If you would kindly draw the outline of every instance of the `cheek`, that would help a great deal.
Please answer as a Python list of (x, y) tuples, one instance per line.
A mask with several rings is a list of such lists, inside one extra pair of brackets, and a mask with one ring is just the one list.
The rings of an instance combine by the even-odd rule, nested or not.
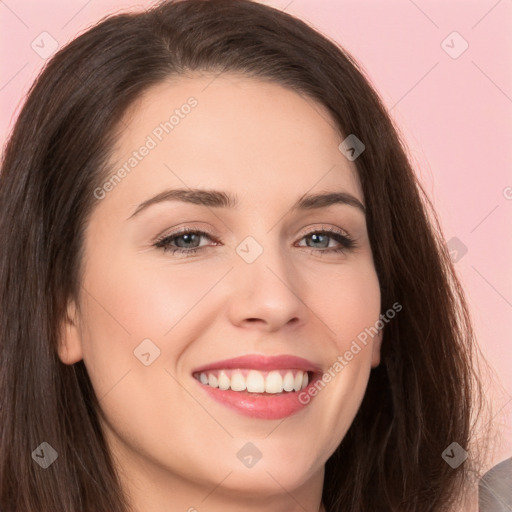
[(208, 292), (217, 279), (218, 272), (212, 273), (205, 269), (208, 265), (195, 266), (188, 268), (167, 264), (163, 258), (150, 259), (142, 265), (135, 255), (132, 259), (110, 259), (107, 264), (99, 263), (89, 268), (89, 286), (91, 293), (104, 306), (105, 322), (112, 323), (114, 330), (122, 336), (129, 334), (132, 343), (141, 337), (159, 339), (165, 336), (189, 314)]
[(374, 325), (379, 318), (381, 303), (380, 288), (377, 276), (370, 258), (361, 258), (352, 265), (341, 265), (333, 271), (333, 267), (323, 270), (323, 275), (318, 273), (311, 277), (307, 285), (309, 303), (312, 310), (322, 319), (324, 324), (336, 342), (338, 351), (345, 350), (348, 344), (367, 328)]
[[(355, 266), (341, 266), (335, 271), (330, 270), (328, 285), (315, 288), (315, 292), (310, 294), (311, 309), (317, 312), (326, 328), (324, 330), (330, 342), (324, 342), (324, 352), (326, 356), (324, 374), (312, 394), (318, 407), (322, 410), (325, 423), (331, 426), (333, 434), (332, 443), (327, 446), (327, 451), (333, 449), (346, 432), (353, 420), (365, 392), (371, 368), (373, 343), (378, 341), (380, 335), (376, 327), (379, 320), (381, 300), (379, 283), (372, 261), (361, 259)], [(319, 282), (317, 274), (314, 281)]]
[(124, 258), (120, 256), (111, 257), (117, 253), (112, 247), (108, 256), (99, 252), (89, 259), (85, 272), (86, 277), (82, 308), (84, 330), (83, 335), (84, 361), (99, 396), (111, 388), (128, 370), (143, 371), (146, 367), (136, 359), (140, 347), (148, 347), (152, 355), (159, 354), (152, 367), (165, 367), (167, 363), (172, 362), (185, 350), (190, 339), (215, 321), (215, 313), (218, 302), (207, 297), (209, 291), (229, 267), (223, 268), (205, 261), (200, 265), (171, 265), (161, 256), (149, 258), (142, 264), (143, 255)]

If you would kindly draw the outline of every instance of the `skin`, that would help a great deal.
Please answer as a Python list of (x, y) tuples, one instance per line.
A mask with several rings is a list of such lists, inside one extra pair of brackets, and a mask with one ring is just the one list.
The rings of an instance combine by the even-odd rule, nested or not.
[[(327, 370), (348, 348), (357, 335), (380, 318), (380, 292), (363, 212), (353, 206), (338, 204), (313, 210), (291, 211), (291, 205), (305, 193), (344, 191), (365, 202), (355, 167), (337, 148), (343, 139), (323, 106), (277, 84), (233, 74), (214, 76), (196, 74), (159, 84), (147, 91), (126, 113), (112, 159), (112, 170), (122, 165), (164, 119), (193, 95), (199, 103), (103, 200), (98, 200), (87, 225), (83, 264), (84, 280), (78, 304), (70, 301), (59, 352), (60, 359), (68, 365), (83, 359), (100, 402), (101, 422), (127, 492), (136, 511), (281, 512), (322, 510), (321, 497), (325, 463), (343, 438), (361, 403), (372, 367), (379, 365), (381, 336), (374, 337), (303, 410), (283, 420), (265, 420), (246, 417), (212, 400), (191, 375), (199, 365), (247, 354), (279, 355), (290, 354), (308, 359)], [(239, 197), (238, 209), (216, 208), (175, 201), (157, 203), (129, 219), (139, 204), (167, 189), (184, 188), (218, 189)], [(184, 227), (210, 230), (216, 240), (203, 237), (199, 245), (205, 248), (188, 258), (154, 247), (155, 239)], [(314, 242), (309, 235), (324, 228), (337, 228), (349, 234), (358, 246), (341, 253), (326, 253), (327, 242)], [(263, 253), (250, 265), (234, 249), (249, 235), (263, 247)], [(147, 337), (160, 349), (160, 356), (146, 367), (134, 355), (135, 348)], [(235, 455), (249, 441), (258, 447), (263, 457), (251, 468), (245, 467)], [(327, 238), (329, 248), (341, 246), (334, 238)], [(183, 238), (173, 241), (186, 248)]]

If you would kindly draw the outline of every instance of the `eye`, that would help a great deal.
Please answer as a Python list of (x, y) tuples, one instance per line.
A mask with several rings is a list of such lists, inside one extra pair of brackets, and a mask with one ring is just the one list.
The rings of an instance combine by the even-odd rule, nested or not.
[[(191, 256), (212, 246), (213, 245), (201, 245), (201, 240), (206, 239), (215, 242), (215, 246), (220, 244), (211, 234), (204, 231), (184, 228), (176, 232), (162, 237), (155, 242), (154, 246), (172, 254), (179, 254), (185, 257)], [(300, 240), (310, 240), (313, 245), (299, 245), (296, 247), (306, 247), (310, 249), (312, 253), (318, 254), (329, 253), (340, 253), (347, 251), (356, 247), (356, 242), (345, 232), (332, 228), (328, 228), (308, 232)], [(334, 247), (330, 242), (335, 241)]]
[[(312, 231), (306, 234), (301, 240), (310, 240), (314, 245), (306, 245), (316, 253), (341, 253), (347, 251), (356, 247), (356, 242), (348, 234), (333, 228), (324, 229)], [(333, 239), (338, 245), (333, 247), (330, 243)], [(303, 245), (299, 245), (300, 247), (304, 247)]]
[(164, 252), (170, 252), (173, 254), (177, 253), (186, 255), (187, 256), (195, 253), (199, 250), (202, 250), (206, 247), (198, 245), (203, 237), (213, 241), (213, 237), (208, 233), (198, 230), (192, 230), (185, 228), (175, 233), (163, 237), (157, 240), (154, 245), (155, 247), (163, 249)]

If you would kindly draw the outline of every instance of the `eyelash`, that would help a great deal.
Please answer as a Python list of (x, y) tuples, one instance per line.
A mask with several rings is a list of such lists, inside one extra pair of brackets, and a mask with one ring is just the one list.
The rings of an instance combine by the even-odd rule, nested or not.
[[(195, 254), (199, 251), (212, 246), (204, 246), (196, 248), (187, 249), (171, 246), (170, 243), (176, 239), (188, 234), (195, 234), (201, 237), (205, 236), (211, 240), (216, 241), (212, 235), (204, 231), (198, 230), (193, 230), (188, 228), (185, 228), (172, 234), (161, 237), (154, 243), (154, 247), (161, 249), (166, 253), (171, 251), (171, 254), (181, 254), (185, 257), (189, 257)], [(314, 234), (326, 235), (340, 243), (342, 247), (334, 248), (329, 248), (321, 249), (309, 248), (311, 253), (343, 253), (357, 247), (355, 240), (340, 231), (331, 228), (327, 229), (314, 230), (304, 235), (301, 239), (305, 238)], [(308, 247), (300, 246), (306, 248)]]

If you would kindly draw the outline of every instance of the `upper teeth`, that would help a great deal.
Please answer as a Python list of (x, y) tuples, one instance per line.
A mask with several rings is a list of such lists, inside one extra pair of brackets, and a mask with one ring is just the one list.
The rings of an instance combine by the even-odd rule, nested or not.
[(223, 390), (244, 391), (252, 393), (276, 393), (298, 391), (305, 388), (308, 384), (308, 375), (307, 371), (295, 370), (276, 370), (268, 372), (240, 369), (242, 370), (222, 370), (213, 372), (201, 372), (196, 377), (202, 384)]

